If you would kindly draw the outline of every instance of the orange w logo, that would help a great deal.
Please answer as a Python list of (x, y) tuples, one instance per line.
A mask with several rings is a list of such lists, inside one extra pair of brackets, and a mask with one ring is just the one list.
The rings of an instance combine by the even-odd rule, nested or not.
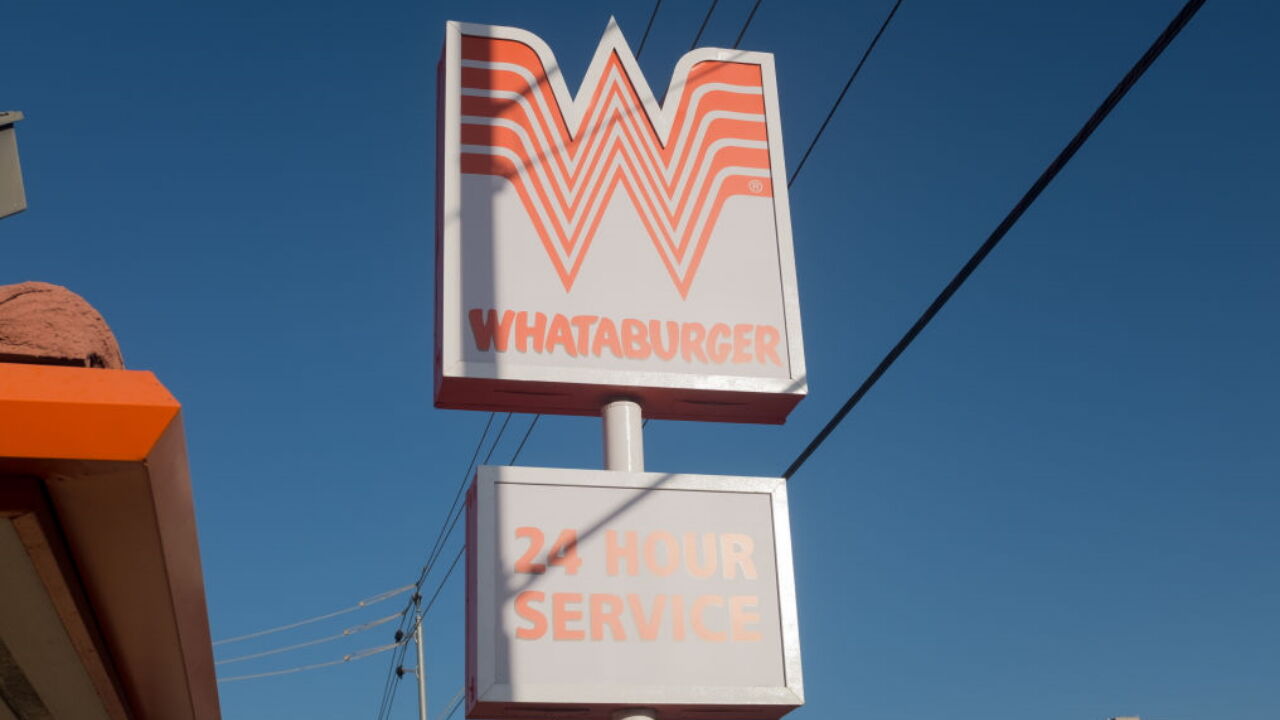
[(513, 185), (566, 291), (571, 290), (609, 201), (620, 185), (626, 192), (679, 293), (686, 298), (726, 199), (735, 195), (772, 196), (770, 158), (761, 67), (756, 63), (712, 60), (680, 64), (664, 107), (658, 106), (612, 21), (576, 98), (570, 98), (549, 51), (518, 40), (465, 34), (461, 37), (461, 172), (504, 177)]

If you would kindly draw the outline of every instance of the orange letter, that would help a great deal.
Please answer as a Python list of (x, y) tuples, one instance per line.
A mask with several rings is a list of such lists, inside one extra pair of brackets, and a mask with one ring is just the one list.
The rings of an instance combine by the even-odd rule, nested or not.
[(616, 327), (612, 320), (601, 317), (592, 347), (592, 353), (596, 356), (601, 356), (603, 348), (607, 347), (615, 357), (623, 358), (623, 353), (619, 342)]
[(553, 352), (557, 344), (563, 345), (568, 355), (575, 358), (577, 354), (568, 320), (563, 314), (556, 314), (553, 318), (545, 345), (548, 353)]
[(706, 333), (705, 329), (700, 323), (692, 322), (687, 322), (682, 325), (681, 349), (683, 359), (687, 362), (692, 362), (692, 356), (696, 356), (700, 362), (706, 363), (707, 359), (702, 346), (702, 342)]
[[(729, 357), (732, 348), (732, 344), (727, 338), (731, 337), (732, 332), (728, 325), (721, 323), (717, 323), (712, 326), (709, 334), (707, 344), (708, 354), (713, 362), (720, 364), (724, 363)], [(717, 342), (717, 338), (722, 336), (726, 338), (725, 342)]]
[(684, 608), (684, 599), (682, 595), (671, 595), (672, 612), (673, 640), (677, 641), (681, 641), (685, 640)]
[(750, 535), (730, 533), (721, 535), (721, 555), (724, 571), (724, 579), (736, 579), (736, 568), (740, 567), (744, 578), (751, 580), (757, 579), (758, 575), (751, 556), (754, 550), (754, 542)]
[[(598, 641), (604, 639), (604, 626), (607, 624), (611, 630), (613, 639), (620, 641), (626, 641), (626, 636), (620, 620), (620, 615), (623, 609), (623, 604), (619, 596), (611, 594), (590, 594), (590, 612), (591, 640)], [(610, 609), (605, 609), (606, 602), (610, 605)]]
[(706, 562), (700, 566), (698, 561), (698, 557), (696, 537), (694, 533), (684, 533), (685, 564), (690, 575), (697, 578), (706, 578), (712, 576), (715, 572), (717, 563), (716, 546), (716, 537), (714, 533), (704, 533), (702, 537), (702, 552)]
[(695, 633), (703, 639), (709, 642), (725, 642), (727, 638), (726, 632), (718, 632), (707, 629), (703, 623), (702, 612), (707, 605), (713, 605), (719, 607), (724, 607), (724, 599), (717, 595), (702, 595), (695, 600), (691, 609), (691, 623)]
[(582, 595), (578, 593), (552, 593), (552, 613), (553, 639), (557, 641), (572, 641), (583, 640), (585, 636), (584, 630), (570, 630), (567, 623), (582, 620), (582, 611), (568, 609), (570, 603), (576, 605), (582, 602)]
[(478, 350), (488, 352), (491, 342), (497, 351), (506, 352), (512, 324), (515, 313), (509, 310), (503, 312), (501, 322), (497, 318), (497, 312), (491, 308), (488, 312), (486, 320), (484, 311), (478, 309), (471, 309), (468, 314), (474, 339)]
[(666, 321), (669, 347), (664, 349), (661, 344), (661, 330), (662, 324), (657, 320), (650, 320), (649, 325), (649, 333), (652, 344), (653, 351), (661, 360), (671, 360), (675, 355), (679, 346), (679, 324), (673, 321)]
[(625, 536), (625, 546), (619, 548), (617, 532), (609, 529), (606, 533), (606, 566), (608, 575), (615, 576), (619, 574), (619, 560), (625, 558), (627, 565), (627, 575), (632, 576), (638, 575), (638, 564), (637, 535), (635, 531), (626, 531)]
[(530, 604), (534, 602), (542, 602), (544, 598), (544, 593), (537, 591), (522, 591), (517, 596), (515, 602), (515, 610), (521, 618), (530, 622), (530, 627), (523, 627), (517, 628), (515, 634), (518, 639), (533, 640), (541, 638), (546, 633), (547, 625), (545, 616)]
[[(671, 533), (664, 531), (655, 531), (648, 536), (645, 543), (645, 558), (647, 566), (652, 573), (660, 577), (666, 577), (675, 572), (679, 565), (679, 552), (675, 537)], [(656, 546), (659, 541), (666, 543), (667, 547), (666, 556), (667, 561), (665, 566), (660, 565)]]
[(652, 613), (647, 619), (644, 615), (642, 602), (638, 594), (628, 594), (628, 601), (631, 611), (632, 618), (637, 630), (639, 638), (643, 641), (651, 641), (656, 640), (660, 628), (665, 599), (665, 595), (657, 595), (654, 600)]
[(526, 352), (528, 339), (532, 339), (534, 351), (539, 353), (543, 351), (547, 320), (546, 315), (540, 312), (535, 313), (535, 321), (533, 325), (527, 323), (528, 312), (522, 311), (518, 313), (515, 329), (515, 341), (518, 351)]
[(579, 355), (587, 356), (589, 348), (589, 327), (598, 319), (597, 316), (583, 315), (573, 316), (571, 322), (578, 331), (577, 342), (577, 350)]
[(643, 323), (639, 320), (628, 318), (622, 321), (621, 329), (622, 333), (622, 340), (626, 356), (632, 359), (647, 359), (652, 351), (646, 335), (646, 329)]
[(750, 335), (754, 326), (747, 324), (735, 324), (733, 330), (733, 347), (732, 362), (736, 364), (742, 364), (750, 362), (751, 356), (747, 351), (751, 341)]
[(758, 608), (758, 596), (731, 596), (729, 602), (729, 611), (733, 642), (756, 642), (762, 639), (761, 633), (745, 629), (747, 625), (759, 624), (760, 620), (759, 613), (746, 613), (746, 608)]
[(766, 325), (757, 325), (756, 330), (756, 360), (761, 364), (765, 364), (767, 360), (771, 360), (775, 365), (782, 366), (783, 364), (777, 352), (777, 346), (780, 339), (780, 334), (776, 328)]

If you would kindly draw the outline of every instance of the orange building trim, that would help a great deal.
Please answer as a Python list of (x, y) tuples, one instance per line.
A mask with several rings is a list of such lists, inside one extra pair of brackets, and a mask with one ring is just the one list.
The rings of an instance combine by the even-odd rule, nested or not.
[(0, 522), (12, 522), (55, 610), (109, 717), (127, 716), (139, 720), (217, 720), (220, 714), (180, 405), (150, 372), (11, 364), (0, 364)]

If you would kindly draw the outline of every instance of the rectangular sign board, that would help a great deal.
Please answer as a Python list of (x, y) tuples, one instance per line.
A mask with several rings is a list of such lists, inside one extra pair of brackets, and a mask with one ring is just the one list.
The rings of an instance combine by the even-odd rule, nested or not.
[(446, 408), (596, 415), (606, 401), (623, 394), (642, 401), (646, 416), (655, 418), (780, 423), (807, 391), (773, 55), (702, 47), (679, 59), (664, 99), (652, 92), (618, 27), (611, 20), (576, 94), (571, 94), (550, 47), (530, 31), (450, 22), (439, 75), (437, 253), (436, 406)]
[(467, 592), (467, 718), (608, 718), (613, 710), (630, 707), (655, 708), (662, 719), (725, 717), (749, 720), (777, 718), (804, 703), (785, 481), (768, 478), (482, 466), (468, 497)]

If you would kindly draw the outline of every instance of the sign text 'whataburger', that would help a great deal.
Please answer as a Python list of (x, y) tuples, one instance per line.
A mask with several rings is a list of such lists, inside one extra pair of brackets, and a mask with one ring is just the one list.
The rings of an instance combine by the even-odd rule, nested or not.
[(649, 417), (780, 423), (807, 391), (773, 60), (765, 53), (698, 48), (679, 59), (662, 100), (650, 89), (618, 27), (610, 22), (576, 94), (571, 94), (550, 48), (534, 34), (514, 28), (450, 23), (440, 74), (437, 406), (475, 409), (598, 413), (601, 397), (623, 388), (642, 402)]
[(590, 315), (568, 315), (508, 310), (502, 311), (473, 309), (467, 312), (472, 339), (478, 351), (561, 354), (567, 357), (605, 357), (669, 361), (679, 358), (686, 362), (714, 365), (738, 364), (785, 365), (778, 351), (782, 335), (776, 326), (745, 323), (704, 323), (632, 318), (615, 319)]

